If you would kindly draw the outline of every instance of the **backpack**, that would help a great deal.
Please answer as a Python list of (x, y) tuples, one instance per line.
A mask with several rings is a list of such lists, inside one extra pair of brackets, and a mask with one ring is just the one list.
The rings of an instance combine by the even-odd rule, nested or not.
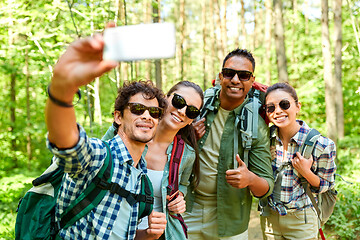
[(116, 183), (111, 182), (111, 178), (113, 173), (113, 162), (110, 149), (107, 143), (105, 143), (107, 150), (107, 154), (103, 165), (96, 177), (78, 198), (72, 202), (65, 212), (60, 215), (61, 221), (55, 222), (55, 208), (56, 202), (63, 178), (65, 174), (54, 161), (49, 168), (39, 177), (32, 182), (33, 186), (20, 201), (18, 206), (15, 230), (15, 239), (44, 239), (48, 240), (58, 238), (58, 232), (62, 229), (70, 226), (97, 206), (104, 196), (107, 191), (118, 194), (126, 199), (130, 205), (140, 202), (139, 207), (139, 219), (151, 213), (153, 205), (153, 191), (151, 182), (145, 174), (141, 178), (141, 194), (134, 194), (122, 188)]
[[(243, 107), (240, 112), (236, 117), (235, 121), (234, 142), (234, 168), (238, 168), (238, 163), (236, 159), (236, 155), (238, 152), (238, 134), (240, 131), (241, 135), (242, 144), (244, 151), (244, 159), (242, 159), (248, 167), (248, 156), (252, 146), (252, 142), (257, 139), (258, 135), (258, 118), (259, 114), (264, 120), (267, 125), (269, 121), (265, 113), (264, 105), (265, 99), (265, 93), (268, 86), (255, 82), (254, 82), (250, 90), (247, 95), (248, 97), (248, 101)], [(214, 106), (214, 101), (221, 88), (222, 87), (218, 84), (213, 87), (206, 90), (204, 94), (204, 106), (201, 112), (199, 119), (203, 118), (209, 110), (212, 111), (219, 106)]]
[[(325, 224), (331, 215), (334, 209), (337, 197), (337, 191), (333, 188), (323, 193), (318, 194), (318, 204), (316, 201), (310, 189), (309, 184), (305, 178), (301, 178), (301, 183), (306, 193), (309, 197), (317, 213), (321, 226)], [(306, 137), (306, 139), (299, 152), (303, 155), (303, 157), (309, 159), (314, 149), (316, 142), (320, 136), (320, 133), (315, 129), (310, 129)]]

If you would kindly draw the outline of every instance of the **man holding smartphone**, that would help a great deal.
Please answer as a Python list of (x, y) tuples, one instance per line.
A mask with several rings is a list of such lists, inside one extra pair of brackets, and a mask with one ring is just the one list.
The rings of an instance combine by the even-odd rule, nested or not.
[[(252, 144), (248, 160), (248, 166), (243, 162), (244, 156), (244, 151), (241, 141), (241, 133), (235, 126), (235, 120), (248, 100), (247, 95), (255, 79), (253, 74), (255, 67), (255, 61), (251, 53), (243, 49), (236, 49), (228, 54), (223, 61), (223, 69), (219, 75), (220, 85), (208, 90), (204, 93), (205, 99), (203, 110), (206, 110), (203, 118), (194, 124), (199, 139), (200, 165), (199, 185), (193, 191), (188, 191), (187, 204), (187, 212), (185, 216), (185, 221), (188, 226), (189, 240), (199, 239), (210, 240), (224, 239), (229, 240), (248, 240), (248, 225), (253, 194), (257, 198), (268, 196), (272, 191), (274, 184), (272, 174), (268, 128), (263, 119), (258, 115), (258, 137)], [(234, 130), (238, 135), (238, 152), (235, 153)], [(237, 166), (234, 167), (234, 154), (236, 154)]]
[[(55, 209), (57, 219), (95, 177), (103, 165), (107, 152), (105, 145), (100, 139), (88, 138), (83, 128), (76, 123), (75, 112), (72, 103), (74, 95), (78, 92), (78, 88), (91, 82), (94, 78), (98, 77), (117, 66), (117, 62), (102, 60), (104, 44), (102, 36), (96, 34), (94, 37), (78, 40), (71, 44), (55, 65), (52, 79), (48, 89), (49, 98), (46, 107), (45, 115), (48, 132), (48, 147), (55, 156), (59, 165), (67, 173), (60, 190)], [(141, 176), (146, 173), (146, 162), (141, 156), (145, 148), (145, 144), (152, 139), (166, 103), (162, 92), (148, 82), (133, 82), (120, 89), (115, 105), (115, 120), (120, 126), (116, 136), (108, 142), (110, 147), (114, 165), (112, 181), (129, 191), (138, 194), (141, 187)], [(123, 198), (118, 195), (107, 192), (99, 204), (93, 210), (66, 229), (61, 229), (58, 234), (64, 239), (135, 239), (138, 218), (138, 203), (131, 205)], [(157, 239), (163, 234), (166, 224), (166, 218), (164, 213), (152, 212), (149, 217), (149, 228), (142, 235), (141, 239)]]

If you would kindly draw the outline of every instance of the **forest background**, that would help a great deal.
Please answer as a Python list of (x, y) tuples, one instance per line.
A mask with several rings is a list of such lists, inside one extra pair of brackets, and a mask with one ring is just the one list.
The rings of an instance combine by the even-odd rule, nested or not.
[(49, 165), (51, 156), (45, 145), (46, 131), (44, 120), (44, 109), (47, 96), (46, 89), (51, 77), (53, 66), (66, 47), (75, 39), (103, 31), (106, 22), (115, 21), (119, 26), (155, 22), (172, 22), (176, 24), (177, 38), (176, 57), (172, 59), (121, 63), (117, 69), (81, 89), (83, 98), (76, 106), (77, 120), (91, 136), (101, 137), (112, 122), (113, 103), (119, 86), (126, 80), (150, 79), (166, 92), (175, 83), (181, 80), (189, 80), (197, 83), (204, 89), (209, 88), (221, 68), (222, 60), (227, 53), (237, 47), (251, 49), (256, 59), (255, 81), (269, 85), (279, 81), (288, 82), (296, 88), (302, 105), (300, 118), (337, 142), (337, 171), (346, 181), (337, 178), (338, 201), (334, 213), (324, 228), (328, 239), (360, 239), (360, 173), (360, 43), (359, 36), (360, 2), (353, 0), (254, 0), (204, 0), (200, 1), (178, 0), (115, 0), (86, 0), (82, 1), (48, 0), (31, 1), (23, 0), (0, 0), (0, 87), (2, 91), (0, 98), (0, 239), (13, 239), (17, 204), (19, 200), (31, 186), (31, 181)]

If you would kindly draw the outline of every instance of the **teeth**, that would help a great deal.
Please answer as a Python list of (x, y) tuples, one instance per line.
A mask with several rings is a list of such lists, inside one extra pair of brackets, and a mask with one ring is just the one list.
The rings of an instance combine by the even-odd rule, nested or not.
[(286, 118), (286, 116), (284, 116), (276, 118), (276, 120), (282, 120)]
[(181, 119), (180, 119), (174, 115), (173, 114), (173, 118), (179, 122), (181, 122)]
[(230, 89), (234, 91), (237, 91), (241, 89), (237, 88), (231, 87)]

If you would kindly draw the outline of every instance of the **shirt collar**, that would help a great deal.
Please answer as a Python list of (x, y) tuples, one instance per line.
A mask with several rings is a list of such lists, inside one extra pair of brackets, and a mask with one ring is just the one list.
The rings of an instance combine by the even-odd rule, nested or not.
[[(114, 141), (118, 144), (114, 144), (116, 153), (119, 154), (119, 157), (118, 157), (120, 164), (123, 164), (127, 162), (127, 163), (132, 165), (135, 163), (134, 162), (126, 146), (123, 141), (119, 135), (117, 135), (110, 141)], [(146, 145), (143, 153), (139, 161), (137, 168), (142, 170), (142, 171), (146, 173), (147, 165), (144, 157), (146, 153), (147, 149), (147, 145)]]
[[(309, 132), (310, 128), (303, 120), (295, 120), (299, 123), (300, 127), (299, 131), (289, 140), (297, 143), (297, 145), (302, 146), (306, 139), (306, 134)], [(274, 131), (270, 131), (271, 135), (270, 138), (276, 137), (276, 138), (279, 142), (280, 140), (278, 133), (278, 129), (275, 125), (271, 126), (275, 129)]]

